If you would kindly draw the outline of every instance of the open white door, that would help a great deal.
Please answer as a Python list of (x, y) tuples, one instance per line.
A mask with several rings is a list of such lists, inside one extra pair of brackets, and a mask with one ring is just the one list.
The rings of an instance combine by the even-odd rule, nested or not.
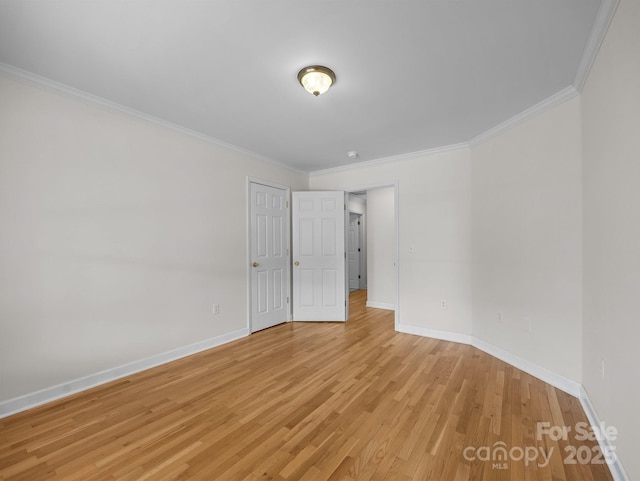
[(294, 192), (292, 197), (293, 241), (293, 321), (346, 321), (345, 242), (345, 215), (344, 192), (340, 191), (319, 192)]
[(287, 321), (289, 288), (288, 281), (289, 256), (288, 258), (287, 200), (288, 194), (287, 190), (250, 182), (250, 257), (251, 331), (255, 332)]

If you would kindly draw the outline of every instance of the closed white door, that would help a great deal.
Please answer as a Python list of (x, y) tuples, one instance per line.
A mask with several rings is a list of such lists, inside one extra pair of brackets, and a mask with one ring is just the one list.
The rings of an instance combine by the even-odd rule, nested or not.
[(347, 236), (347, 253), (348, 265), (349, 287), (350, 290), (358, 290), (360, 287), (360, 258), (361, 254), (360, 235), (360, 222), (361, 214), (349, 213), (349, 220)]
[(293, 263), (293, 321), (346, 321), (345, 238), (345, 210), (344, 191), (331, 191), (329, 192), (294, 192), (292, 199), (293, 245), (292, 249)]
[(289, 268), (287, 218), (288, 209), (287, 200), (287, 190), (250, 182), (250, 267), (251, 311), (251, 331), (255, 332), (287, 321), (289, 284), (288, 283), (288, 272)]

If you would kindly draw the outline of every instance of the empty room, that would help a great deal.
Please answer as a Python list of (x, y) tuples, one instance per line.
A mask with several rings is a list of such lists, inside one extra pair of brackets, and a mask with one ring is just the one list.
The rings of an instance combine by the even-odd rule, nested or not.
[(640, 331), (640, 3), (636, 0), (325, 0), (0, 0), (0, 481), (428, 481), (639, 481)]

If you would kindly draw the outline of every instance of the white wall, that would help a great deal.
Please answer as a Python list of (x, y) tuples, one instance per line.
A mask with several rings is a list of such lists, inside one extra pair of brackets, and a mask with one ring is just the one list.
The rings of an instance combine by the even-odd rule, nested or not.
[[(307, 189), (307, 177), (155, 125), (0, 77), (0, 309), (0, 402), (207, 339), (247, 328), (246, 176), (252, 176), (290, 185), (297, 190)], [(212, 303), (220, 303), (220, 316), (212, 317)]]
[(472, 188), (471, 203), (473, 278), (473, 335), (489, 343), (576, 382), (581, 381), (582, 280), (580, 99), (576, 97), (472, 149)]
[[(346, 190), (360, 190), (375, 186), (388, 185), (398, 181), (399, 235), (399, 323), (401, 328), (409, 327), (411, 331), (439, 330), (467, 335), (471, 333), (470, 236), (470, 177), (469, 150), (459, 149), (454, 151), (418, 156), (392, 162), (369, 165), (311, 175), (309, 181), (311, 190), (333, 189)], [(443, 298), (448, 301), (448, 309), (441, 309), (440, 303)]]
[[(400, 244), (399, 274), (400, 282), (400, 328), (406, 331), (472, 342), (471, 336), (576, 383), (581, 381), (582, 277), (580, 100), (575, 98), (473, 148), (311, 175), (311, 189), (347, 189), (398, 181)], [(440, 308), (444, 299), (448, 309)]]
[[(583, 384), (602, 421), (618, 428), (617, 451), (632, 481), (640, 479), (640, 458), (637, 454), (640, 429), (640, 383), (640, 234), (640, 3), (636, 0), (621, 0), (582, 93), (582, 113), (584, 172), (584, 307)], [(605, 378), (601, 374), (601, 363), (605, 361)]]
[(395, 309), (397, 293), (396, 256), (395, 211), (395, 191), (393, 187), (367, 190), (367, 209), (368, 213), (366, 227), (368, 243), (367, 248), (367, 271), (368, 275), (367, 292), (367, 306)]

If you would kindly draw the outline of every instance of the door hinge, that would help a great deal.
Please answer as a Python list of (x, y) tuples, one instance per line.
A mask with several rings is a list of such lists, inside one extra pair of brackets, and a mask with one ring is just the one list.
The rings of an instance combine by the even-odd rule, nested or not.
[(289, 297), (286, 298), (286, 302), (288, 305), (289, 301)]
[(358, 248), (358, 252), (361, 252), (361, 248)]
[(361, 275), (359, 275), (358, 278), (361, 279)]
[(358, 220), (357, 225), (360, 225), (360, 221), (359, 222)]
[(288, 208), (289, 206), (289, 202), (287, 201), (285, 201), (285, 207)]
[(344, 257), (346, 260), (347, 256), (346, 251), (344, 254)]
[(344, 208), (345, 212), (346, 210), (346, 204), (343, 204)]

